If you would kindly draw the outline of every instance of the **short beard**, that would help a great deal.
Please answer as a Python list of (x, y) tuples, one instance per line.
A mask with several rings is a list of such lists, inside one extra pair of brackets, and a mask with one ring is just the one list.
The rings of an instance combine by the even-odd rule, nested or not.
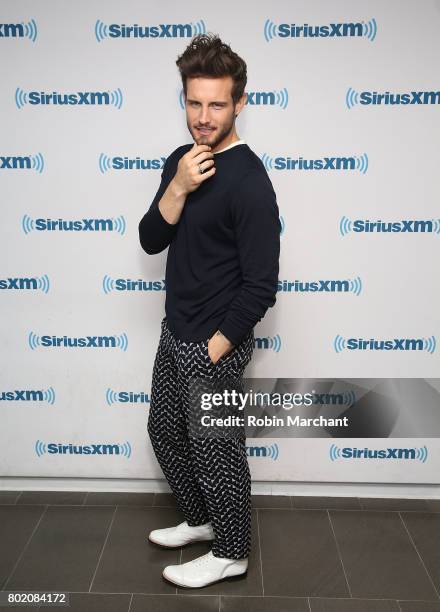
[[(231, 133), (234, 127), (235, 123), (235, 112), (232, 113), (231, 121), (229, 125), (223, 127), (222, 131), (219, 132), (217, 127), (217, 135), (213, 141), (209, 143), (210, 148), (215, 148), (219, 142), (221, 142), (225, 137)], [(196, 130), (194, 127), (194, 134), (191, 128), (188, 119), (187, 122), (187, 126), (189, 131), (195, 142), (197, 142), (195, 135)], [(199, 144), (204, 144), (203, 142)]]

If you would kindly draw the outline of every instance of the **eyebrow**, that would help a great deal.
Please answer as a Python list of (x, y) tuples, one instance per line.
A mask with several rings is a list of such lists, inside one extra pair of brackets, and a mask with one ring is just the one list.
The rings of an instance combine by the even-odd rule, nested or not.
[[(227, 105), (226, 104), (228, 103), (225, 101), (212, 101), (211, 104)], [(187, 98), (187, 102), (199, 102), (198, 100)]]

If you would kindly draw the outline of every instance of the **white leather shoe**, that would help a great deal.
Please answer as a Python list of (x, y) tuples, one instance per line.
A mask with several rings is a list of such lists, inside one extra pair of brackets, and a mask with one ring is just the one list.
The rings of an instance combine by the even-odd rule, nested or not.
[(247, 570), (248, 566), (248, 558), (242, 559), (234, 559), (215, 557), (211, 551), (191, 561), (178, 565), (170, 565), (165, 567), (162, 574), (164, 578), (179, 586), (196, 588), (205, 586), (224, 579), (228, 577), (244, 574)]
[(203, 525), (197, 526), (189, 526), (186, 521), (185, 521), (174, 527), (160, 529), (156, 529), (150, 532), (149, 536), (149, 540), (159, 545), (169, 548), (177, 548), (192, 542), (198, 541), (213, 540), (215, 536), (210, 522)]

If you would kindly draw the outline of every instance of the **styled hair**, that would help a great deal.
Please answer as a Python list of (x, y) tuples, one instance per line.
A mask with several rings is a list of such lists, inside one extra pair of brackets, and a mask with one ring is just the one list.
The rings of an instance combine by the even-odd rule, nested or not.
[(234, 106), (244, 93), (247, 80), (247, 69), (245, 61), (237, 54), (231, 50), (230, 46), (222, 42), (218, 36), (213, 34), (199, 34), (194, 36), (183, 53), (178, 58), (176, 62), (181, 76), (185, 98), (187, 94), (187, 78), (203, 77), (216, 78), (227, 76), (232, 76), (233, 84), (231, 93)]

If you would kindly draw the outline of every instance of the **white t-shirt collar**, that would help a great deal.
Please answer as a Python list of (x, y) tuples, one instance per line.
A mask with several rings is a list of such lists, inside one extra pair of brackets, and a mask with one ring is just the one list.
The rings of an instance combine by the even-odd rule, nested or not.
[(245, 140), (243, 139), (239, 139), (223, 149), (222, 150), (213, 152), (213, 154), (220, 153), (229, 149), (237, 145), (241, 144), (245, 144)]

